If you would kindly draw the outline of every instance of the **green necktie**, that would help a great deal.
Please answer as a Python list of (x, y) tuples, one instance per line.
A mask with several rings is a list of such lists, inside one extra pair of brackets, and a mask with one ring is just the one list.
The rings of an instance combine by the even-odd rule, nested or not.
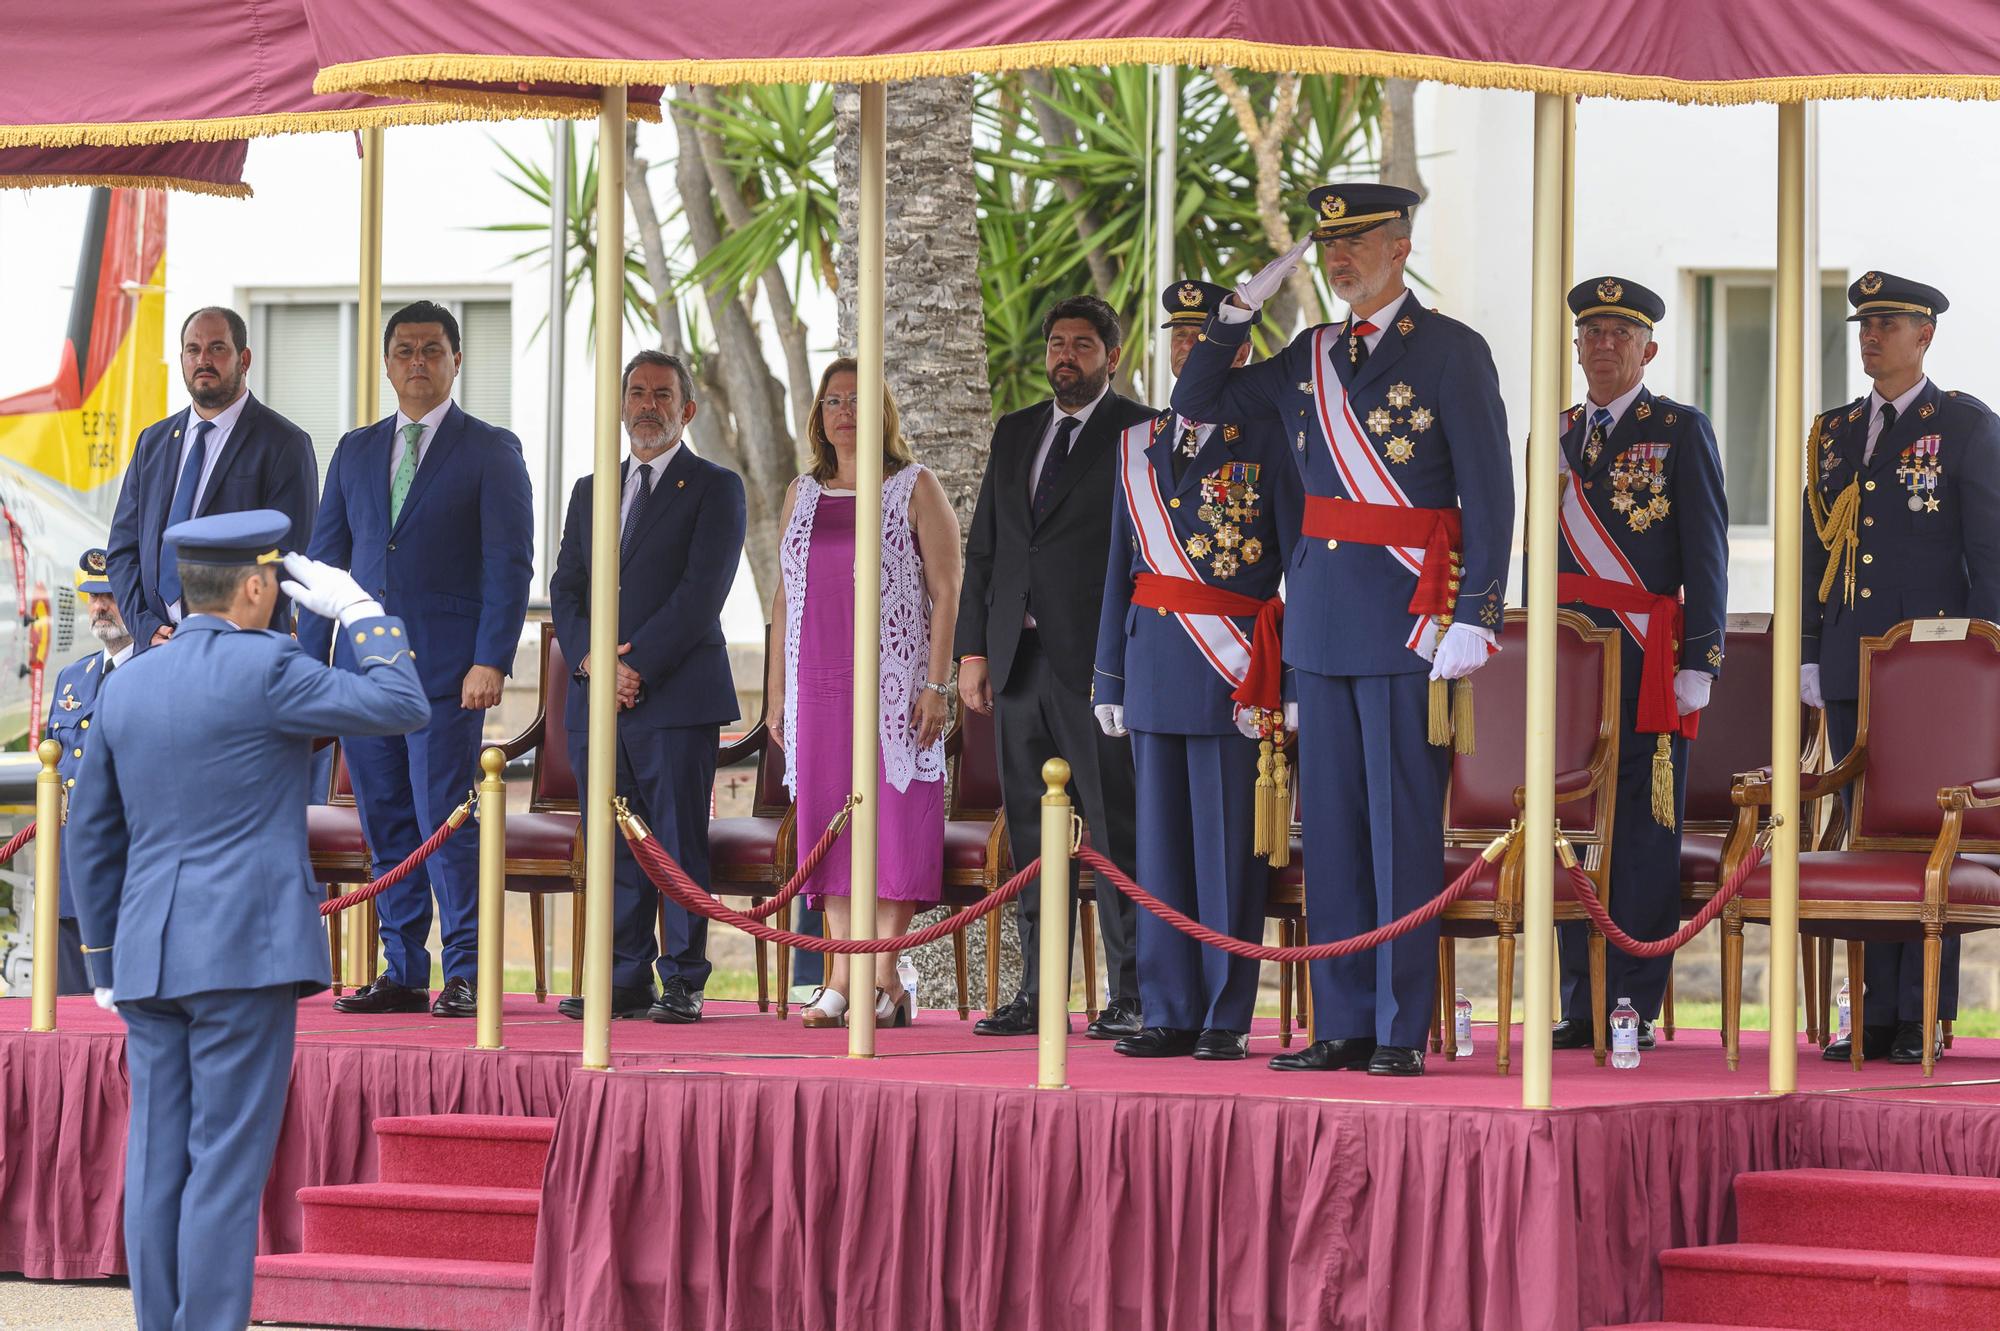
[(418, 444), (423, 431), (421, 422), (412, 422), (402, 427), (405, 446), (404, 452), (392, 478), (390, 496), (390, 513), (392, 525), (397, 522), (418, 467)]

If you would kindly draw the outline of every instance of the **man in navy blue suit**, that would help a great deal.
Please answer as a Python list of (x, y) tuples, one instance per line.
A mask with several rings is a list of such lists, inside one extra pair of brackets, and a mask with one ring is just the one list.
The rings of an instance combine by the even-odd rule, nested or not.
[[(449, 396), (462, 360), (459, 326), (449, 309), (421, 300), (393, 313), (384, 332), (385, 367), (399, 402), (394, 415), (346, 434), (331, 459), (309, 556), (351, 570), (361, 586), (404, 622), (431, 709), (429, 724), (407, 735), (343, 737), (343, 748), (376, 874), (405, 859), (454, 809), (473, 785), (485, 711), (497, 703), (520, 640), (532, 574), (533, 514), (529, 479), (516, 435), (468, 416)], [(477, 835), (469, 826), (445, 843), (418, 872), (377, 898), (387, 969), (372, 985), (335, 1001), (340, 1011), (369, 1014), (431, 1011), (437, 1016), (474, 1017), (477, 938)], [(324, 616), (300, 615), (299, 642), (314, 659), (354, 668), (354, 650)], [(434, 1005), (428, 1000), (433, 892), (442, 933), (444, 986)]]
[[(254, 509), (282, 511), (293, 523), (286, 542), (303, 549), (312, 535), (318, 483), (317, 462), (308, 433), (250, 395), (244, 384), (252, 361), (244, 319), (230, 308), (206, 307), (189, 316), (181, 331), (180, 363), (191, 406), (142, 431), (121, 486), (106, 549), (108, 575), (137, 653), (168, 639), (182, 615), (180, 582), (172, 558), (162, 559), (163, 534), (168, 526), (199, 516)], [(293, 616), (281, 594), (272, 622), (288, 630)]]
[[(1361, 933), (1415, 909), (1444, 887), (1441, 821), (1454, 727), (1445, 699), (1451, 684), (1483, 666), (1502, 621), (1513, 512), (1512, 474), (1502, 401), (1490, 350), (1474, 329), (1418, 304), (1404, 283), (1416, 194), (1398, 187), (1364, 183), (1318, 187), (1307, 196), (1316, 222), (1306, 242), (1244, 284), (1211, 320), (1176, 386), (1172, 405), (1187, 418), (1214, 422), (1279, 415), (1305, 482), (1303, 533), (1285, 573), (1290, 612), (1282, 648), (1297, 694), (1309, 939), (1318, 943)], [(1312, 965), (1314, 1044), (1271, 1060), (1281, 1071), (1362, 1068), (1375, 1075), (1420, 1075), (1435, 993), (1437, 924), (1368, 953)], [(1309, 242), (1319, 242), (1328, 285), (1349, 305), (1349, 319), (1308, 329), (1271, 360), (1232, 370), (1253, 310), (1274, 293)]]
[[(677, 357), (645, 349), (625, 365), (621, 411), (631, 451), (621, 469), (618, 655), (615, 663), (594, 663), (589, 652), (593, 479), (582, 477), (572, 491), (550, 592), (554, 628), (567, 660), (575, 662), (567, 709), (568, 741), (581, 798), (587, 798), (587, 680), (594, 668), (616, 669), (618, 708), (616, 793), (630, 801), (693, 880), (707, 887), (709, 813), (721, 724), (739, 716), (720, 615), (741, 559), (746, 520), (744, 484), (734, 472), (696, 456), (683, 437), (697, 410), (692, 377)], [(664, 955), (653, 935), (660, 897), (619, 836), (615, 854), (614, 1017), (683, 1023), (699, 1020), (710, 966), (705, 954), (706, 920), (666, 902)], [(581, 998), (558, 1004), (565, 1017), (582, 1018)]]

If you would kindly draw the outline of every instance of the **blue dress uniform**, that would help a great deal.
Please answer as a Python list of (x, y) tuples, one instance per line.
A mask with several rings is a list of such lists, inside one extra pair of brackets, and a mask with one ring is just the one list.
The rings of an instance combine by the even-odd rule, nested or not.
[[(1375, 314), (1372, 336), (1351, 323), (1310, 328), (1271, 360), (1232, 371), (1231, 362), (1250, 325), (1217, 316), (1189, 358), (1173, 397), (1174, 408), (1194, 420), (1242, 420), (1277, 414), (1305, 483), (1305, 531), (1286, 568), (1288, 615), (1283, 648), (1298, 702), (1308, 935), (1315, 943), (1359, 934), (1419, 906), (1443, 888), (1442, 809), (1451, 751), (1432, 742), (1427, 678), (1438, 619), (1498, 632), (1514, 512), (1504, 409), (1490, 351), (1474, 329), (1421, 306), (1406, 293)], [(1409, 1052), (1418, 1069), (1434, 998), (1438, 926), (1433, 923), (1371, 953), (1312, 965), (1316, 1041), (1371, 1042)], [(1359, 538), (1321, 537), (1321, 512), (1380, 517), (1385, 485), (1421, 514), (1458, 508), (1459, 539), (1448, 581), (1424, 550), (1421, 576), (1396, 548)], [(1312, 191), (1317, 238), (1333, 238), (1407, 215), (1417, 197), (1387, 186), (1334, 186)], [(1412, 602), (1428, 586), (1440, 613), (1413, 613)], [(1345, 428), (1349, 451), (1336, 456), (1332, 439)]]
[[(1566, 412), (1561, 440), (1563, 479), (1558, 598), (1621, 636), (1621, 740), (1612, 843), (1610, 913), (1621, 928), (1638, 939), (1665, 937), (1679, 922), (1681, 821), (1691, 726), (1662, 729), (1659, 716), (1643, 717), (1642, 685), (1666, 692), (1654, 710), (1677, 723), (1672, 677), (1678, 668), (1716, 677), (1721, 670), (1727, 597), (1728, 521), (1720, 455), (1710, 422), (1698, 409), (1652, 394), (1641, 382), (1609, 404), (1586, 402)], [(1666, 310), (1658, 295), (1630, 280), (1603, 276), (1577, 284), (1567, 299), (1579, 327), (1599, 318), (1622, 319), (1650, 331)], [(1592, 1043), (1585, 926), (1562, 925), (1564, 1030), (1558, 1032), (1558, 1045), (1578, 1048)], [(1629, 997), (1644, 1022), (1657, 1018), (1672, 958), (1641, 959), (1611, 948), (1605, 969), (1610, 998)], [(1680, 605), (1649, 614), (1592, 603), (1618, 597), (1572, 594), (1592, 587), (1585, 579), (1600, 579)], [(1671, 805), (1655, 807), (1662, 741), (1671, 764)], [(1655, 660), (1642, 634), (1656, 631), (1665, 635)], [(1669, 632), (1677, 615), (1681, 632)]]
[[(99, 691), (112, 666), (112, 654), (100, 651), (68, 663), (56, 677), (51, 692), (44, 735), (62, 746), (57, 769), (68, 801), (74, 801), (78, 775), (83, 767)], [(59, 949), (55, 962), (58, 976), (57, 991), (60, 995), (86, 994), (91, 988), (77, 925), (69, 861), (66, 854), (59, 858)], [(115, 595), (107, 571), (107, 554), (102, 548), (92, 548), (81, 555), (75, 585), (79, 596)]]
[[(1162, 900), (1221, 932), (1252, 942), (1261, 940), (1267, 871), (1252, 849), (1260, 743), (1239, 733), (1233, 696), (1249, 668), (1257, 604), (1275, 600), (1300, 527), (1303, 488), (1283, 435), (1268, 415), (1243, 425), (1190, 423), (1169, 410), (1122, 436), (1092, 692), (1093, 703), (1122, 705), (1136, 767), (1138, 880)], [(1205, 1057), (1241, 1057), (1256, 998), (1258, 964), (1197, 943), (1142, 909), (1136, 926), (1138, 985), (1146, 1026), (1157, 1031), (1120, 1040), (1119, 1051), (1143, 1056), (1195, 1052)], [(1188, 282), (1167, 289), (1168, 322), (1203, 321), (1229, 292), (1213, 284)], [(1183, 614), (1170, 610), (1177, 588), (1200, 593), (1209, 587), (1242, 596), (1249, 614)], [(1197, 1033), (1220, 1032), (1196, 1046)]]
[[(75, 790), (72, 820), (91, 831), (66, 847), (92, 980), (110, 991), (126, 1024), (131, 1105), (124, 1200), (126, 1253), (140, 1331), (243, 1327), (248, 1320), (260, 1198), (280, 1126), (291, 1064), (297, 999), (326, 987), (330, 979), (316, 884), (307, 858), (305, 811), (312, 739), (327, 733), (391, 733), (421, 726), (430, 712), (401, 620), (381, 616), (344, 626), (358, 640), (358, 674), (317, 665), (283, 632), (242, 629), (214, 614), (192, 614), (164, 646), (130, 660), (98, 699), (88, 771)], [(289, 518), (268, 509), (197, 518), (168, 531), (183, 561), (218, 564), (274, 561)]]
[[(1850, 751), (1856, 736), (1861, 641), (1906, 620), (1942, 616), (2000, 621), (2000, 420), (1982, 401), (1923, 379), (1900, 407), (1871, 394), (1816, 417), (1808, 443), (1810, 483), (1807, 488), (1802, 579), (1802, 661), (1817, 667), (1834, 761)], [(1921, 1022), (1922, 944), (1877, 944), (1866, 947), (1866, 995), (1861, 1018), (1871, 1026)], [(1851, 322), (1875, 315), (1905, 314), (1934, 321), (1949, 305), (1941, 291), (1894, 275), (1870, 271), (1850, 286)], [(1944, 1021), (1956, 1015), (1959, 939), (1945, 938), (1938, 1015)], [(1894, 411), (1868, 451), (1868, 436), (1886, 407)], [(1854, 496), (1843, 520), (1842, 498), (1851, 490)]]

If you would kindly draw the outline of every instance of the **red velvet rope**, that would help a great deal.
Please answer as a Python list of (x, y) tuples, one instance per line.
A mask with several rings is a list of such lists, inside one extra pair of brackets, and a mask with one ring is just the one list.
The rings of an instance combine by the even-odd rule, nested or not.
[(1657, 940), (1635, 940), (1615, 924), (1597, 894), (1595, 882), (1577, 865), (1568, 866), (1568, 872), (1579, 900), (1596, 928), (1610, 943), (1626, 953), (1643, 958), (1655, 958), (1667, 955), (1684, 946), (1702, 932), (1740, 892), (1751, 874), (1762, 862), (1765, 854), (1760, 846), (1754, 845), (1728, 880), (1702, 908), (1674, 934)]
[(1107, 879), (1124, 894), (1185, 935), (1236, 956), (1262, 961), (1285, 963), (1308, 962), (1352, 955), (1394, 940), (1434, 920), (1470, 888), (1490, 862), (1483, 856), (1476, 859), (1443, 891), (1422, 906), (1367, 933), (1326, 943), (1287, 947), (1272, 947), (1245, 941), (1216, 931), (1165, 903), (1135, 883), (1102, 854), (1087, 846), (1076, 851), (1076, 858)]
[(771, 898), (742, 912), (748, 919), (765, 920), (788, 906), (800, 893), (809, 879), (829, 853), (846, 826), (847, 810), (843, 810), (828, 826), (818, 841), (800, 861), (788, 882)]
[(0, 849), (0, 864), (7, 863), (24, 847), (36, 837), (37, 823), (30, 822), (10, 839)]
[(354, 891), (322, 904), (319, 909), (320, 916), (330, 916), (367, 901), (400, 882), (441, 847), (466, 819), (471, 811), (473, 799), (469, 797), (449, 815), (436, 831), (403, 861), (377, 879)]
[(621, 826), (639, 865), (658, 888), (679, 905), (709, 919), (732, 925), (750, 936), (800, 950), (835, 955), (880, 954), (923, 946), (967, 927), (1019, 894), (1027, 881), (1037, 873), (1041, 860), (1035, 860), (975, 905), (960, 910), (921, 929), (888, 939), (828, 939), (772, 927), (721, 903), (696, 884), (666, 852), (657, 838), (640, 834), (621, 820)]

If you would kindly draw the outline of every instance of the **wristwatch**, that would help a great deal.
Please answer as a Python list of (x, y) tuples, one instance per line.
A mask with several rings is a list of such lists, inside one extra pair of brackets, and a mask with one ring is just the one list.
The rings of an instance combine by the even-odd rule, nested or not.
[(953, 690), (949, 684), (926, 681), (921, 685), (922, 689), (935, 692), (948, 702), (953, 698)]

